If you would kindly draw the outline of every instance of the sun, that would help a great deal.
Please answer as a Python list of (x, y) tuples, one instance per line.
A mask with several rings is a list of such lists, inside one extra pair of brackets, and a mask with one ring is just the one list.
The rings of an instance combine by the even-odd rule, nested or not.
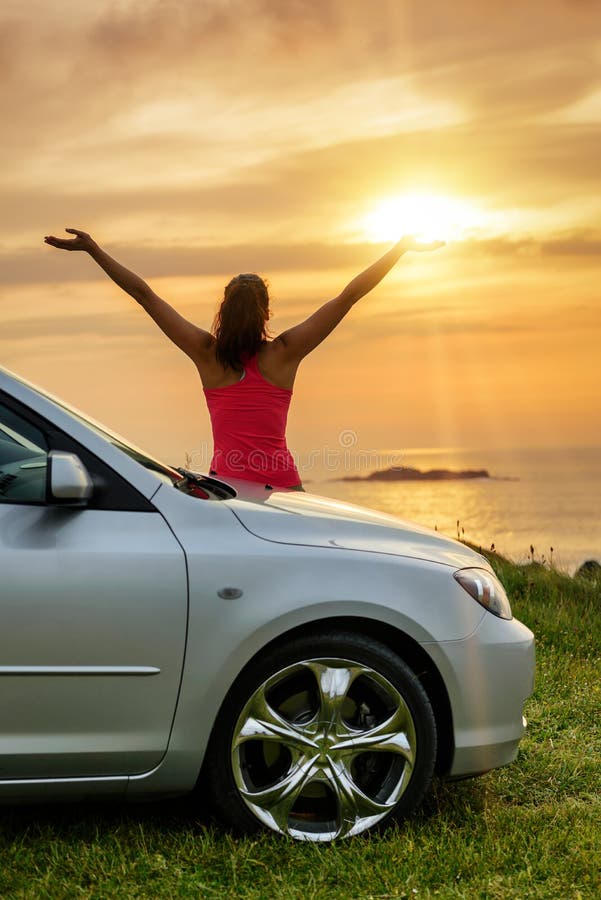
[(425, 193), (414, 193), (390, 197), (382, 201), (363, 218), (360, 225), (362, 232), (368, 240), (377, 242), (397, 240), (404, 235), (412, 235), (425, 242), (436, 240), (452, 241), (463, 239), (468, 231), (475, 229), (483, 224), (483, 215), (473, 206), (464, 201), (452, 197)]

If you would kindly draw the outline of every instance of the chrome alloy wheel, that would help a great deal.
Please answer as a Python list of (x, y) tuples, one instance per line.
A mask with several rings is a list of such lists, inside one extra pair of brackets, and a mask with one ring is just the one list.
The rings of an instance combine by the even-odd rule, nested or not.
[(401, 694), (385, 676), (364, 664), (345, 659), (304, 659), (277, 672), (254, 691), (237, 720), (231, 746), (232, 771), (239, 794), (259, 821), (276, 831), (297, 839), (324, 841), (354, 835), (376, 824), (392, 811), (409, 784), (416, 756), (416, 729), (411, 713)]

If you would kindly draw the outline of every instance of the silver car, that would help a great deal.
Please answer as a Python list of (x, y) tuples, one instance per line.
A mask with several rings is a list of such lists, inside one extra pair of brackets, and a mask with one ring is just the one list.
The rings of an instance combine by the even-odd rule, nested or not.
[(269, 490), (243, 482), (229, 484), (158, 462), (59, 401), (0, 368), (0, 678), (0, 798), (6, 802), (104, 796), (139, 799), (188, 793), (200, 782), (221, 819), (244, 832), (264, 826), (297, 839), (327, 841), (354, 835), (413, 809), (427, 791), (435, 772), (454, 779), (477, 774), (513, 761), (524, 729), (523, 704), (533, 688), (534, 635), (512, 616), (506, 594), (485, 558), (458, 542), (396, 518), (310, 494)]

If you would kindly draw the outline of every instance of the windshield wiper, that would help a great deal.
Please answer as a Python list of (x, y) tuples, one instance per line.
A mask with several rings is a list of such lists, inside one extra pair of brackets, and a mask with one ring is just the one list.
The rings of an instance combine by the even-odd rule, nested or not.
[(224, 483), (219, 480), (203, 474), (193, 472), (182, 467), (175, 467), (173, 468), (183, 476), (182, 479), (174, 483), (175, 487), (187, 493), (195, 493), (189, 489), (192, 484), (209, 494), (207, 498), (223, 500), (235, 498), (237, 492), (230, 486)]

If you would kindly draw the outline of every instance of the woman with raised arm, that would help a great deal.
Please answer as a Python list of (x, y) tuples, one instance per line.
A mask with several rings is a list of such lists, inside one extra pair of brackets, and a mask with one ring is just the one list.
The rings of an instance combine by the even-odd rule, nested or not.
[(261, 483), (267, 487), (303, 490), (300, 477), (286, 442), (285, 430), (295, 377), (300, 362), (330, 334), (357, 301), (373, 289), (408, 250), (432, 250), (442, 246), (442, 242), (420, 244), (411, 237), (404, 237), (376, 262), (354, 278), (338, 296), (326, 303), (304, 321), (288, 329), (271, 341), (266, 327), (270, 316), (268, 290), (265, 281), (256, 274), (237, 274), (227, 285), (210, 333), (188, 321), (153, 291), (145, 281), (112, 258), (85, 232), (69, 227), (72, 238), (45, 237), (45, 242), (59, 249), (87, 252), (115, 283), (139, 303), (168, 337), (194, 361), (200, 375), (211, 419), (214, 445), (210, 474), (226, 478), (239, 478)]

